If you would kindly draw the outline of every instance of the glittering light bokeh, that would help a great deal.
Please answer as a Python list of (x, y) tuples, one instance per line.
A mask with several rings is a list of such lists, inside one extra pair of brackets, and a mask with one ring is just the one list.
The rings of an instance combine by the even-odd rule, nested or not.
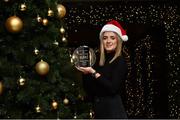
[[(165, 32), (164, 36), (165, 56), (165, 60), (167, 63), (167, 82), (168, 94), (167, 92), (168, 100), (168, 104), (169, 118), (180, 118), (180, 106), (179, 102), (180, 100), (179, 91), (180, 89), (179, 84), (180, 76), (179, 78), (180, 58), (180, 26), (179, 22), (180, 20), (180, 16), (178, 12), (179, 9), (177, 4), (161, 3), (157, 4), (153, 3), (133, 2), (119, 2), (115, 3), (111, 2), (107, 3), (103, 2), (96, 3), (90, 2), (88, 4), (82, 3), (67, 4), (68, 13), (65, 19), (67, 22), (67, 29), (70, 31), (78, 32), (78, 27), (82, 24), (86, 23), (101, 28), (108, 20), (115, 19), (124, 22), (127, 24), (140, 24), (149, 25), (152, 27), (157, 26), (161, 26)], [(148, 118), (155, 118), (159, 115), (156, 115), (156, 111), (154, 108), (154, 100), (158, 94), (159, 91), (155, 85), (161, 84), (156, 77), (153, 76), (156, 74), (156, 69), (154, 68), (158, 63), (158, 55), (155, 55), (152, 51), (153, 44), (157, 44), (151, 40), (153, 39), (151, 35), (147, 35), (146, 37), (138, 41), (133, 45), (134, 49), (134, 56), (129, 55), (131, 60), (129, 66), (130, 73), (127, 75), (129, 76), (126, 82), (127, 98), (127, 110), (128, 114), (134, 118), (141, 116)]]

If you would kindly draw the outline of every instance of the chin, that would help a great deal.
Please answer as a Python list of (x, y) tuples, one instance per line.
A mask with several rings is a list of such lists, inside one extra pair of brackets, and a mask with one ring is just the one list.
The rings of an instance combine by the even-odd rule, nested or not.
[(109, 53), (114, 51), (114, 49), (107, 49), (105, 50)]
[(104, 49), (111, 51), (115, 50), (115, 48), (113, 47), (107, 47)]

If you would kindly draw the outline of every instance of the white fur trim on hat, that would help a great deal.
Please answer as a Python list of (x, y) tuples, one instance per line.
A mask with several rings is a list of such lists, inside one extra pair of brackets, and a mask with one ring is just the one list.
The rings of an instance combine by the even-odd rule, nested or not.
[(103, 32), (107, 31), (111, 31), (117, 33), (123, 41), (127, 41), (128, 40), (128, 36), (126, 35), (122, 35), (122, 33), (120, 29), (121, 28), (119, 28), (112, 24), (108, 24), (104, 25), (100, 32), (100, 39), (102, 36)]

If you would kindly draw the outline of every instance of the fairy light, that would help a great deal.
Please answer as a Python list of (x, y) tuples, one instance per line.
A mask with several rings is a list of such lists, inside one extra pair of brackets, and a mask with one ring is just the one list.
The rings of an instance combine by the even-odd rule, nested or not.
[[(165, 46), (167, 51), (166, 54), (166, 60), (169, 65), (170, 69), (168, 75), (168, 89), (170, 92), (168, 96), (169, 109), (171, 118), (180, 118), (180, 107), (177, 102), (177, 95), (180, 89), (178, 86), (179, 82), (179, 76), (178, 72), (180, 67), (179, 68), (180, 44), (180, 25), (178, 21), (180, 17), (178, 13), (178, 6), (169, 4), (151, 4), (153, 3), (147, 4), (132, 4), (128, 2), (126, 3), (113, 4), (111, 1), (108, 5), (96, 4), (97, 5), (90, 4), (84, 7), (79, 7), (78, 5), (69, 7), (69, 13), (65, 19), (67, 21), (68, 30), (74, 30), (74, 32), (78, 32), (77, 29), (80, 24), (85, 23), (101, 28), (105, 23), (111, 19), (115, 19), (126, 23), (143, 24), (149, 24), (152, 26), (157, 26), (155, 25), (163, 26), (166, 34), (165, 38), (166, 38)], [(134, 74), (135, 78), (129, 77), (126, 82), (127, 96), (127, 111), (130, 116), (141, 116), (142, 112), (146, 111), (148, 118), (154, 118), (155, 114), (153, 107), (153, 103), (154, 95), (156, 95), (158, 91), (152, 87), (157, 83), (157, 80), (153, 78), (154, 72), (153, 66), (157, 64), (157, 57), (151, 53), (152, 45), (151, 36), (146, 36), (146, 38), (138, 41), (135, 46), (136, 56), (135, 54), (134, 60), (132, 64), (135, 65), (136, 70), (131, 67), (133, 66), (129, 66), (130, 72), (132, 73), (128, 75)], [(144, 92), (143, 77), (142, 70), (146, 70), (146, 79), (148, 90), (148, 96), (145, 102), (144, 97), (145, 93)], [(146, 64), (146, 68), (142, 68), (142, 64), (141, 62), (142, 58)], [(142, 51), (143, 48), (146, 48), (146, 56), (143, 56)], [(133, 82), (137, 83), (136, 88), (131, 86)], [(139, 99), (135, 99), (136, 98), (137, 95)]]

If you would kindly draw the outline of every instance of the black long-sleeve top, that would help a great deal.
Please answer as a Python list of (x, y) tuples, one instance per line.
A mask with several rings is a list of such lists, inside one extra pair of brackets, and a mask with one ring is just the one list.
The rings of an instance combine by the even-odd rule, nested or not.
[(98, 78), (97, 79), (92, 77), (91, 75), (84, 75), (83, 78), (83, 82), (84, 88), (88, 95), (93, 96), (110, 96), (118, 94), (121, 94), (122, 90), (123, 84), (122, 84), (126, 78), (127, 74), (127, 65), (124, 58), (121, 56), (120, 56), (117, 58), (111, 63), (108, 62), (112, 59), (112, 58), (114, 54), (110, 53), (112, 54), (106, 54), (106, 61), (104, 66), (97, 66), (93, 68), (102, 75)]

